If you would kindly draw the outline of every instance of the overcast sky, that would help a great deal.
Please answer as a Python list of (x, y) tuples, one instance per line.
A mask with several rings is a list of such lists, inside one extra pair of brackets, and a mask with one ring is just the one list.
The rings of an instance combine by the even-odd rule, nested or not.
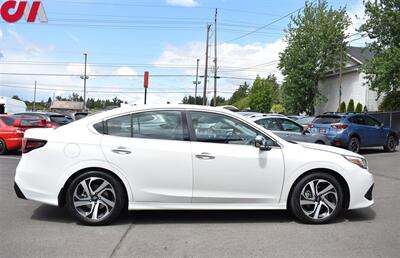
[[(265, 76), (271, 73), (276, 74), (280, 82), (282, 78), (276, 66), (279, 52), (284, 49), (283, 30), (288, 24), (289, 18), (284, 16), (302, 7), (305, 2), (300, 0), (178, 0), (116, 0), (110, 1), (96, 0), (42, 1), (48, 20), (47, 24), (41, 23), (29, 24), (23, 19), (15, 24), (0, 23), (0, 85), (0, 95), (5, 96), (17, 95), (27, 100), (32, 100), (34, 80), (38, 83), (38, 100), (46, 99), (54, 94), (66, 97), (75, 91), (83, 95), (83, 82), (79, 77), (83, 72), (84, 53), (88, 53), (88, 97), (101, 98), (112, 98), (116, 96), (130, 103), (141, 103), (143, 99), (143, 73), (148, 70), (151, 75), (166, 75), (175, 77), (150, 77), (148, 103), (179, 103), (185, 95), (194, 95), (194, 84), (196, 69), (196, 59), (200, 59), (200, 75), (204, 74), (205, 55), (206, 23), (214, 24), (215, 8), (218, 8), (218, 75), (222, 77), (218, 82), (219, 95), (229, 97), (238, 86), (245, 81), (252, 82), (256, 75)], [(348, 31), (352, 34), (359, 25), (363, 12), (362, 0), (332, 0), (328, 2), (335, 8), (346, 6), (354, 23)], [(214, 46), (214, 27), (210, 34), (210, 67), (213, 68)], [(6, 75), (5, 73), (76, 75), (72, 76)], [(364, 39), (352, 41), (352, 45), (364, 46)], [(266, 28), (253, 33), (247, 34), (270, 23)], [(213, 83), (210, 78), (210, 95)], [(350, 38), (356, 40), (360, 35)]]

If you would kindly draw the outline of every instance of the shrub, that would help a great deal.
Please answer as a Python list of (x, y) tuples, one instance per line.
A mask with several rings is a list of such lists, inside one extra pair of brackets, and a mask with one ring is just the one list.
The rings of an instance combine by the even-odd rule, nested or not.
[(347, 107), (347, 112), (354, 112), (355, 110), (354, 100), (352, 99), (350, 99)]
[(359, 101), (356, 106), (355, 112), (360, 113), (363, 111), (363, 107), (361, 103)]
[(341, 104), (340, 103), (339, 112), (342, 113), (346, 113), (346, 104), (343, 100)]

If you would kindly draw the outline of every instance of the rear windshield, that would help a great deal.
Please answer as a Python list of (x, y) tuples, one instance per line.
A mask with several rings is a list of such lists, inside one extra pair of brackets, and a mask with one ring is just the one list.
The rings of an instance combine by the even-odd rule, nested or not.
[(4, 117), (0, 117), (1, 120), (8, 126), (12, 126), (15, 120), (15, 118), (13, 117), (6, 116)]
[(64, 116), (58, 115), (54, 115), (50, 116), (51, 123), (52, 122), (59, 124), (65, 124), (69, 123), (68, 119)]
[(313, 123), (318, 124), (326, 124), (339, 123), (341, 121), (342, 117), (338, 116), (318, 116), (313, 122)]
[(86, 113), (76, 113), (75, 115), (75, 119), (78, 120), (84, 118), (89, 114)]

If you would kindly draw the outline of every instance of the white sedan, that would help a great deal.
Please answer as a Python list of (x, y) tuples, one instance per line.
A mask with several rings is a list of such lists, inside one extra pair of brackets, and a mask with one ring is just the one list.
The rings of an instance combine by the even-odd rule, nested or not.
[(360, 155), (340, 148), (311, 144), (298, 144), (285, 141), (264, 128), (235, 113), (218, 108), (184, 105), (166, 105), (162, 106), (127, 106), (91, 116), (56, 129), (32, 129), (27, 131), (23, 143), (23, 155), (17, 168), (14, 187), (18, 197), (62, 207), (66, 205), (71, 214), (80, 222), (91, 225), (100, 225), (110, 223), (118, 217), (123, 209), (136, 210), (179, 209), (216, 209), (220, 210), (253, 209), (290, 209), (301, 222), (318, 224), (325, 223), (337, 217), (341, 210), (364, 208), (372, 205), (373, 176), (368, 170), (367, 161)]

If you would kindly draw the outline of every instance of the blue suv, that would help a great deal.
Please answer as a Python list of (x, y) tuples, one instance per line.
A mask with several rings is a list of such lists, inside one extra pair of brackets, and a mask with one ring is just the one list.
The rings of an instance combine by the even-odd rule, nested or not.
[(330, 113), (318, 116), (312, 122), (310, 130), (315, 133), (320, 133), (326, 136), (330, 141), (333, 146), (343, 147), (358, 153), (361, 147), (368, 147), (383, 146), (385, 151), (392, 152), (396, 150), (396, 147), (399, 143), (399, 137), (396, 132), (389, 128), (385, 128), (383, 124), (374, 118), (364, 113), (348, 113), (344, 114), (338, 113)]

